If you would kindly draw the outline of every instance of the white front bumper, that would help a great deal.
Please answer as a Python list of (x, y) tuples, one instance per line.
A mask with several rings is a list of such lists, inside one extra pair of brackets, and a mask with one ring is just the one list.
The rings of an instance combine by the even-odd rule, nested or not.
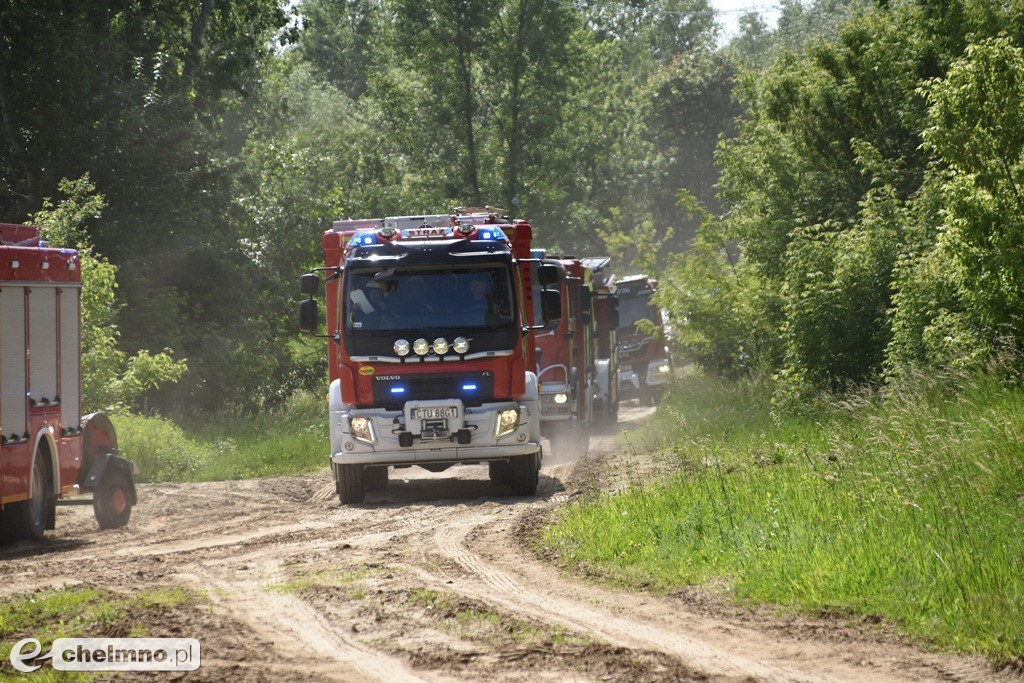
[[(406, 411), (389, 411), (382, 408), (370, 409), (355, 409), (340, 405), (332, 406), (330, 413), (331, 461), (341, 464), (415, 464), (439, 462), (475, 461), (500, 459), (537, 452), (541, 448), (538, 419), (528, 403), (502, 402), (464, 409), (464, 415), (453, 428), (453, 432), (460, 427), (470, 431), (470, 444), (459, 444), (453, 438), (423, 439), (418, 436), (419, 425), (407, 425)], [(496, 423), (499, 412), (508, 409), (519, 409), (520, 422), (513, 432), (499, 439), (494, 436)], [(370, 444), (355, 440), (351, 434), (349, 420), (354, 417), (365, 417), (371, 420), (376, 443)], [(402, 447), (399, 442), (399, 434), (402, 430), (414, 432), (412, 446)]]

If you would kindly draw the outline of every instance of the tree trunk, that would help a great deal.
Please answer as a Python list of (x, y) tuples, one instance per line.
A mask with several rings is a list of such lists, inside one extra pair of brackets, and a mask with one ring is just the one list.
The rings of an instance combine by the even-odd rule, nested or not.
[(184, 66), (183, 75), (186, 81), (191, 81), (199, 69), (203, 44), (205, 40), (205, 36), (214, 8), (215, 0), (202, 0), (200, 11), (192, 26), (189, 47)]
[(519, 190), (520, 138), (519, 120), (520, 116), (522, 91), (522, 81), (525, 57), (523, 53), (525, 34), (528, 29), (527, 23), (529, 18), (529, 0), (519, 0), (516, 25), (515, 45), (513, 51), (510, 78), (509, 125), (508, 140), (508, 152), (506, 172), (506, 204), (511, 218), (516, 217), (519, 201), (518, 194)]
[(4, 136), (7, 140), (11, 157), (11, 168), (21, 166), (25, 181), (25, 193), (18, 193), (16, 188), (11, 188), (13, 192), (26, 198), (29, 210), (36, 208), (41, 200), (37, 195), (37, 185), (34, 171), (24, 158), (23, 151), (17, 137), (13, 120), (13, 108), (9, 94), (4, 50), (5, 36), (2, 14), (0, 17), (0, 125)]
[(463, 112), (465, 127), (466, 143), (469, 160), (468, 169), (470, 186), (472, 191), (472, 202), (474, 206), (479, 206), (481, 202), (478, 173), (477, 153), (474, 130), (474, 115), (472, 73), (472, 57), (463, 41), (457, 41), (463, 94)]

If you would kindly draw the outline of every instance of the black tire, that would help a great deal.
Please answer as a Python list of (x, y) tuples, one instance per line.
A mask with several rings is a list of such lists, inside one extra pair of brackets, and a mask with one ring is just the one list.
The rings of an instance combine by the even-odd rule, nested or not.
[(132, 507), (131, 502), (131, 482), (130, 477), (123, 469), (113, 468), (108, 465), (103, 479), (94, 491), (93, 498), (93, 508), (96, 519), (101, 529), (115, 529), (124, 527), (130, 519)]
[(5, 522), (9, 522), (7, 540), (41, 540), (44, 536), (47, 522), (56, 503), (53, 499), (49, 464), (45, 455), (39, 450), (34, 459), (28, 500), (19, 502), (9, 506), (5, 515)]
[(506, 461), (492, 461), (488, 463), (488, 472), (491, 483), (498, 486), (506, 486), (512, 483), (512, 468), (510, 462)]
[(363, 487), (365, 491), (383, 491), (387, 488), (389, 480), (389, 470), (387, 466), (366, 467), (363, 473)]
[(514, 457), (510, 459), (512, 493), (517, 496), (531, 496), (535, 495), (538, 487), (539, 477), (540, 452)]
[(364, 503), (365, 498), (364, 479), (364, 467), (360, 464), (343, 464), (335, 466), (336, 488), (341, 505)]

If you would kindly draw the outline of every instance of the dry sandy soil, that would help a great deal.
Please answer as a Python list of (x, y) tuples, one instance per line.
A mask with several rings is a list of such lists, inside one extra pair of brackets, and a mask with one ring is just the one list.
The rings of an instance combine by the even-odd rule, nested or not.
[[(415, 468), (393, 471), (388, 489), (358, 506), (340, 507), (329, 473), (236, 482), (145, 485), (128, 528), (111, 532), (98, 531), (89, 508), (60, 508), (57, 531), (40, 544), (22, 543), (0, 549), (0, 600), (64, 585), (87, 584), (128, 594), (147, 587), (184, 587), (198, 592), (199, 600), (164, 612), (143, 611), (136, 616), (151, 636), (197, 637), (202, 643), (202, 668), (182, 676), (188, 680), (414, 681), (907, 680), (1022, 680), (1009, 673), (994, 673), (983, 659), (930, 652), (906, 643), (882, 625), (787, 616), (732, 607), (709, 592), (697, 588), (666, 596), (621, 591), (564, 573), (529, 546), (550, 514), (589, 488), (621, 485), (622, 474), (647, 465), (614, 434), (592, 439), (588, 458), (555, 465), (547, 453), (538, 496), (518, 499), (488, 482), (485, 467), (460, 467), (436, 475)], [(624, 404), (619, 425), (628, 428), (651, 410)], [(155, 675), (135, 674), (140, 680), (163, 680)], [(12, 670), (0, 662), (0, 677)]]

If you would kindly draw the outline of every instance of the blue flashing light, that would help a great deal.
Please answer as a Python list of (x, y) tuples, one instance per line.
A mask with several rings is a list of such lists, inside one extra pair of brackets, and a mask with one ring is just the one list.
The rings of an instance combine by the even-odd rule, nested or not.
[(404, 394), (406, 390), (405, 387), (399, 386), (392, 386), (389, 391), (393, 394)]
[(349, 245), (353, 247), (371, 245), (376, 244), (376, 233), (372, 231), (363, 231), (355, 233), (351, 239)]
[(461, 388), (465, 391), (473, 391), (477, 390), (478, 386), (477, 384), (464, 384)]
[(506, 241), (506, 237), (502, 229), (481, 227), (477, 231), (477, 239), (481, 240), (502, 241)]

